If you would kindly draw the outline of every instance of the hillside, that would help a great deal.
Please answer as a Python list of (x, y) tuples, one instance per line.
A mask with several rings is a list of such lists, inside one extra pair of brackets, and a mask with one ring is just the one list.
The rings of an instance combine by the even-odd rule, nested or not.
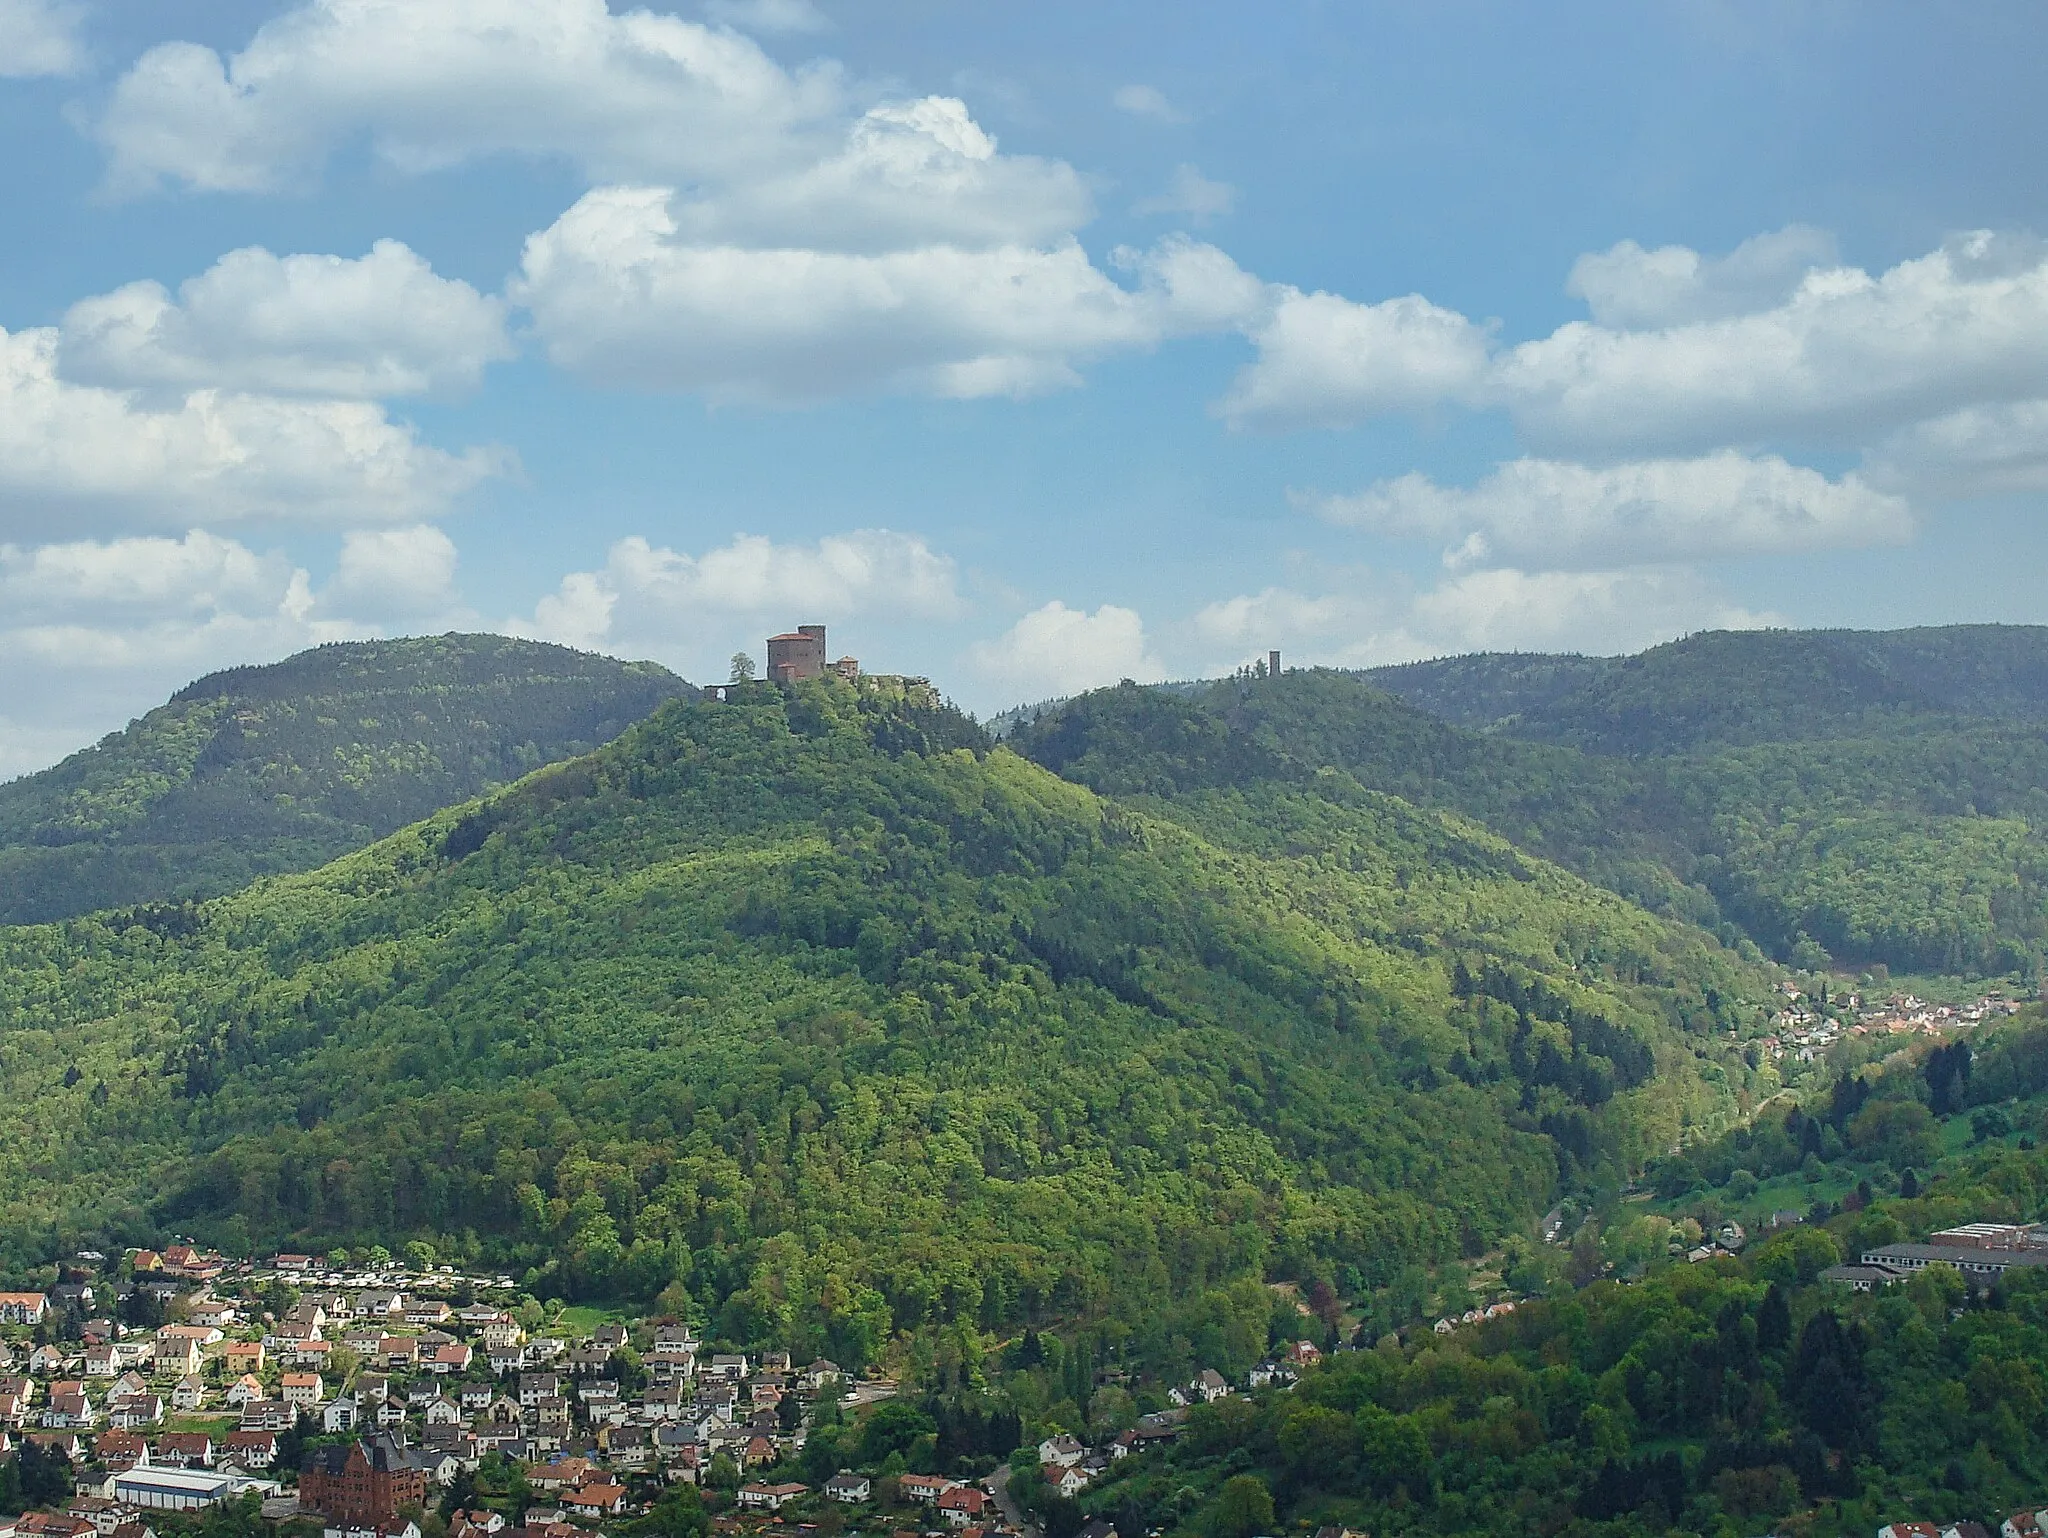
[(269, 666), (237, 668), (202, 678), (122, 731), (46, 770), (0, 786), (0, 923), (38, 922), (116, 906), (211, 896), (235, 889), (261, 874), (312, 868), (443, 807), (598, 745), (688, 686), (654, 663), (629, 663), (501, 636), (449, 636), (327, 645)]
[(2048, 717), (2048, 627), (1973, 625), (1881, 632), (1831, 631), (1706, 632), (1626, 657), (1596, 658), (1534, 654), (1481, 654), (1365, 671), (1362, 679), (1455, 724), (1574, 746), (1601, 754), (1650, 755), (1951, 726), (1958, 717), (2039, 721)]
[(1277, 681), (1228, 680), (1189, 692), (1107, 689), (1067, 702), (1014, 734), (1016, 749), (1058, 772), (1113, 794), (1145, 794), (1173, 804), (1200, 788), (1306, 782), (1332, 768), (1372, 789), (1458, 813), (1625, 896), (1790, 961), (1964, 973), (2031, 968), (2048, 927), (2048, 743), (2038, 725), (1949, 716), (1867, 734), (1629, 758), (1456, 727), (1345, 673), (1298, 669)]
[(90, 1234), (111, 1241), (173, 1227), (233, 1245), (431, 1238), (441, 1253), (538, 1271), (532, 1285), (571, 1297), (687, 1288), (727, 1334), (860, 1361), (888, 1325), (1114, 1314), (1150, 1326), (1232, 1278), (1325, 1274), (1372, 1286), (1406, 1262), (1449, 1258), (1526, 1228), (1565, 1184), (1610, 1183), (1685, 1130), (1728, 1123), (1755, 1079), (1730, 1031), (1754, 1027), (1770, 980), (1696, 930), (1655, 918), (1466, 824), (1359, 788), (1218, 790), (1185, 816), (1104, 799), (997, 747), (951, 711), (836, 682), (752, 689), (733, 703), (671, 703), (603, 749), (416, 825), (315, 873), (272, 879), (155, 928), (97, 918), (0, 932), (0, 1136), (13, 1154), (0, 1238), (16, 1266)]

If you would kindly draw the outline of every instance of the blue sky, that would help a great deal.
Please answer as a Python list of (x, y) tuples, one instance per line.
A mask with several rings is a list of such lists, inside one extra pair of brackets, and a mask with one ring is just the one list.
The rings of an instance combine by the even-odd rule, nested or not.
[(200, 671), (348, 636), (487, 627), (646, 657), (708, 680), (772, 629), (819, 619), (871, 667), (927, 672), (981, 712), (1119, 678), (1213, 673), (1279, 645), (1292, 660), (1358, 665), (1479, 648), (1621, 650), (1713, 625), (2048, 621), (2039, 510), (2048, 479), (2047, 121), (2030, 108), (2048, 37), (2034, 6), (1861, 4), (1110, 6), (735, 0), (636, 11), (594, 0), (0, 0), (0, 198), (0, 775), (37, 767), (118, 725)]

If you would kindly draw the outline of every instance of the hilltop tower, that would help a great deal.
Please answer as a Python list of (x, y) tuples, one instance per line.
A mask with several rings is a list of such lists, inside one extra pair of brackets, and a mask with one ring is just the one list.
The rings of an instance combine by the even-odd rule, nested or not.
[(772, 682), (788, 682), (821, 677), (826, 669), (826, 628), (821, 625), (803, 625), (790, 632), (768, 638), (766, 676)]

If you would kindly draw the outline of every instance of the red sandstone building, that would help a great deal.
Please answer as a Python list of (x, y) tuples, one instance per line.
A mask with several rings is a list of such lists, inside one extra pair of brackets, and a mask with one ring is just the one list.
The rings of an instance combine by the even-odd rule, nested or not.
[(354, 1526), (385, 1528), (395, 1526), (400, 1510), (425, 1504), (425, 1473), (390, 1436), (380, 1435), (354, 1444), (318, 1449), (309, 1459), (300, 1474), (299, 1501), (302, 1508)]

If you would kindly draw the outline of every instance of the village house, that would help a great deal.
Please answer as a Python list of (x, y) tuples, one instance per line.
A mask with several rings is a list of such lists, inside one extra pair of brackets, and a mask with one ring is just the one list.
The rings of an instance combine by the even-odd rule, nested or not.
[(227, 1455), (238, 1464), (252, 1470), (268, 1469), (274, 1465), (278, 1450), (278, 1434), (270, 1431), (249, 1431), (237, 1430), (229, 1433), (226, 1440)]
[(842, 1470), (826, 1482), (823, 1492), (828, 1499), (847, 1504), (857, 1504), (866, 1502), (871, 1498), (872, 1486), (869, 1477), (847, 1470)]
[(799, 1483), (770, 1484), (757, 1482), (740, 1486), (737, 1498), (741, 1506), (778, 1512), (785, 1504), (806, 1494), (807, 1487)]
[(282, 1375), (280, 1386), (280, 1396), (286, 1403), (300, 1408), (311, 1409), (319, 1404), (324, 1397), (325, 1382), (318, 1373), (288, 1373)]
[(49, 1306), (47, 1296), (39, 1292), (0, 1292), (0, 1324), (36, 1325), (43, 1321)]
[(165, 1413), (162, 1398), (154, 1393), (132, 1393), (117, 1397), (108, 1405), (108, 1419), (111, 1425), (125, 1430), (160, 1424)]
[(957, 1485), (941, 1494), (935, 1504), (942, 1517), (951, 1527), (964, 1528), (980, 1521), (990, 1505), (989, 1497), (980, 1489), (967, 1485)]
[(1052, 1465), (1067, 1467), (1079, 1464), (1086, 1450), (1078, 1439), (1069, 1434), (1062, 1434), (1042, 1441), (1037, 1448), (1040, 1465)]
[(1077, 1466), (1044, 1465), (1044, 1471), (1049, 1487), (1062, 1496), (1069, 1498), (1076, 1496), (1087, 1486), (1088, 1478)]
[(293, 1427), (296, 1416), (296, 1409), (280, 1399), (259, 1398), (247, 1401), (241, 1408), (240, 1429), (253, 1430), (287, 1431)]
[(41, 1424), (49, 1430), (90, 1427), (96, 1418), (93, 1406), (82, 1385), (71, 1384), (53, 1388), (40, 1416)]
[(624, 1509), (626, 1488), (618, 1483), (586, 1483), (567, 1493), (564, 1498), (565, 1507), (581, 1516), (595, 1518), (618, 1514)]
[(151, 1456), (150, 1462), (178, 1468), (210, 1468), (214, 1465), (216, 1452), (211, 1436), (203, 1432), (165, 1433), (157, 1438)]
[(906, 1473), (899, 1478), (899, 1494), (904, 1499), (933, 1504), (948, 1490), (954, 1487), (954, 1481), (941, 1477)]

